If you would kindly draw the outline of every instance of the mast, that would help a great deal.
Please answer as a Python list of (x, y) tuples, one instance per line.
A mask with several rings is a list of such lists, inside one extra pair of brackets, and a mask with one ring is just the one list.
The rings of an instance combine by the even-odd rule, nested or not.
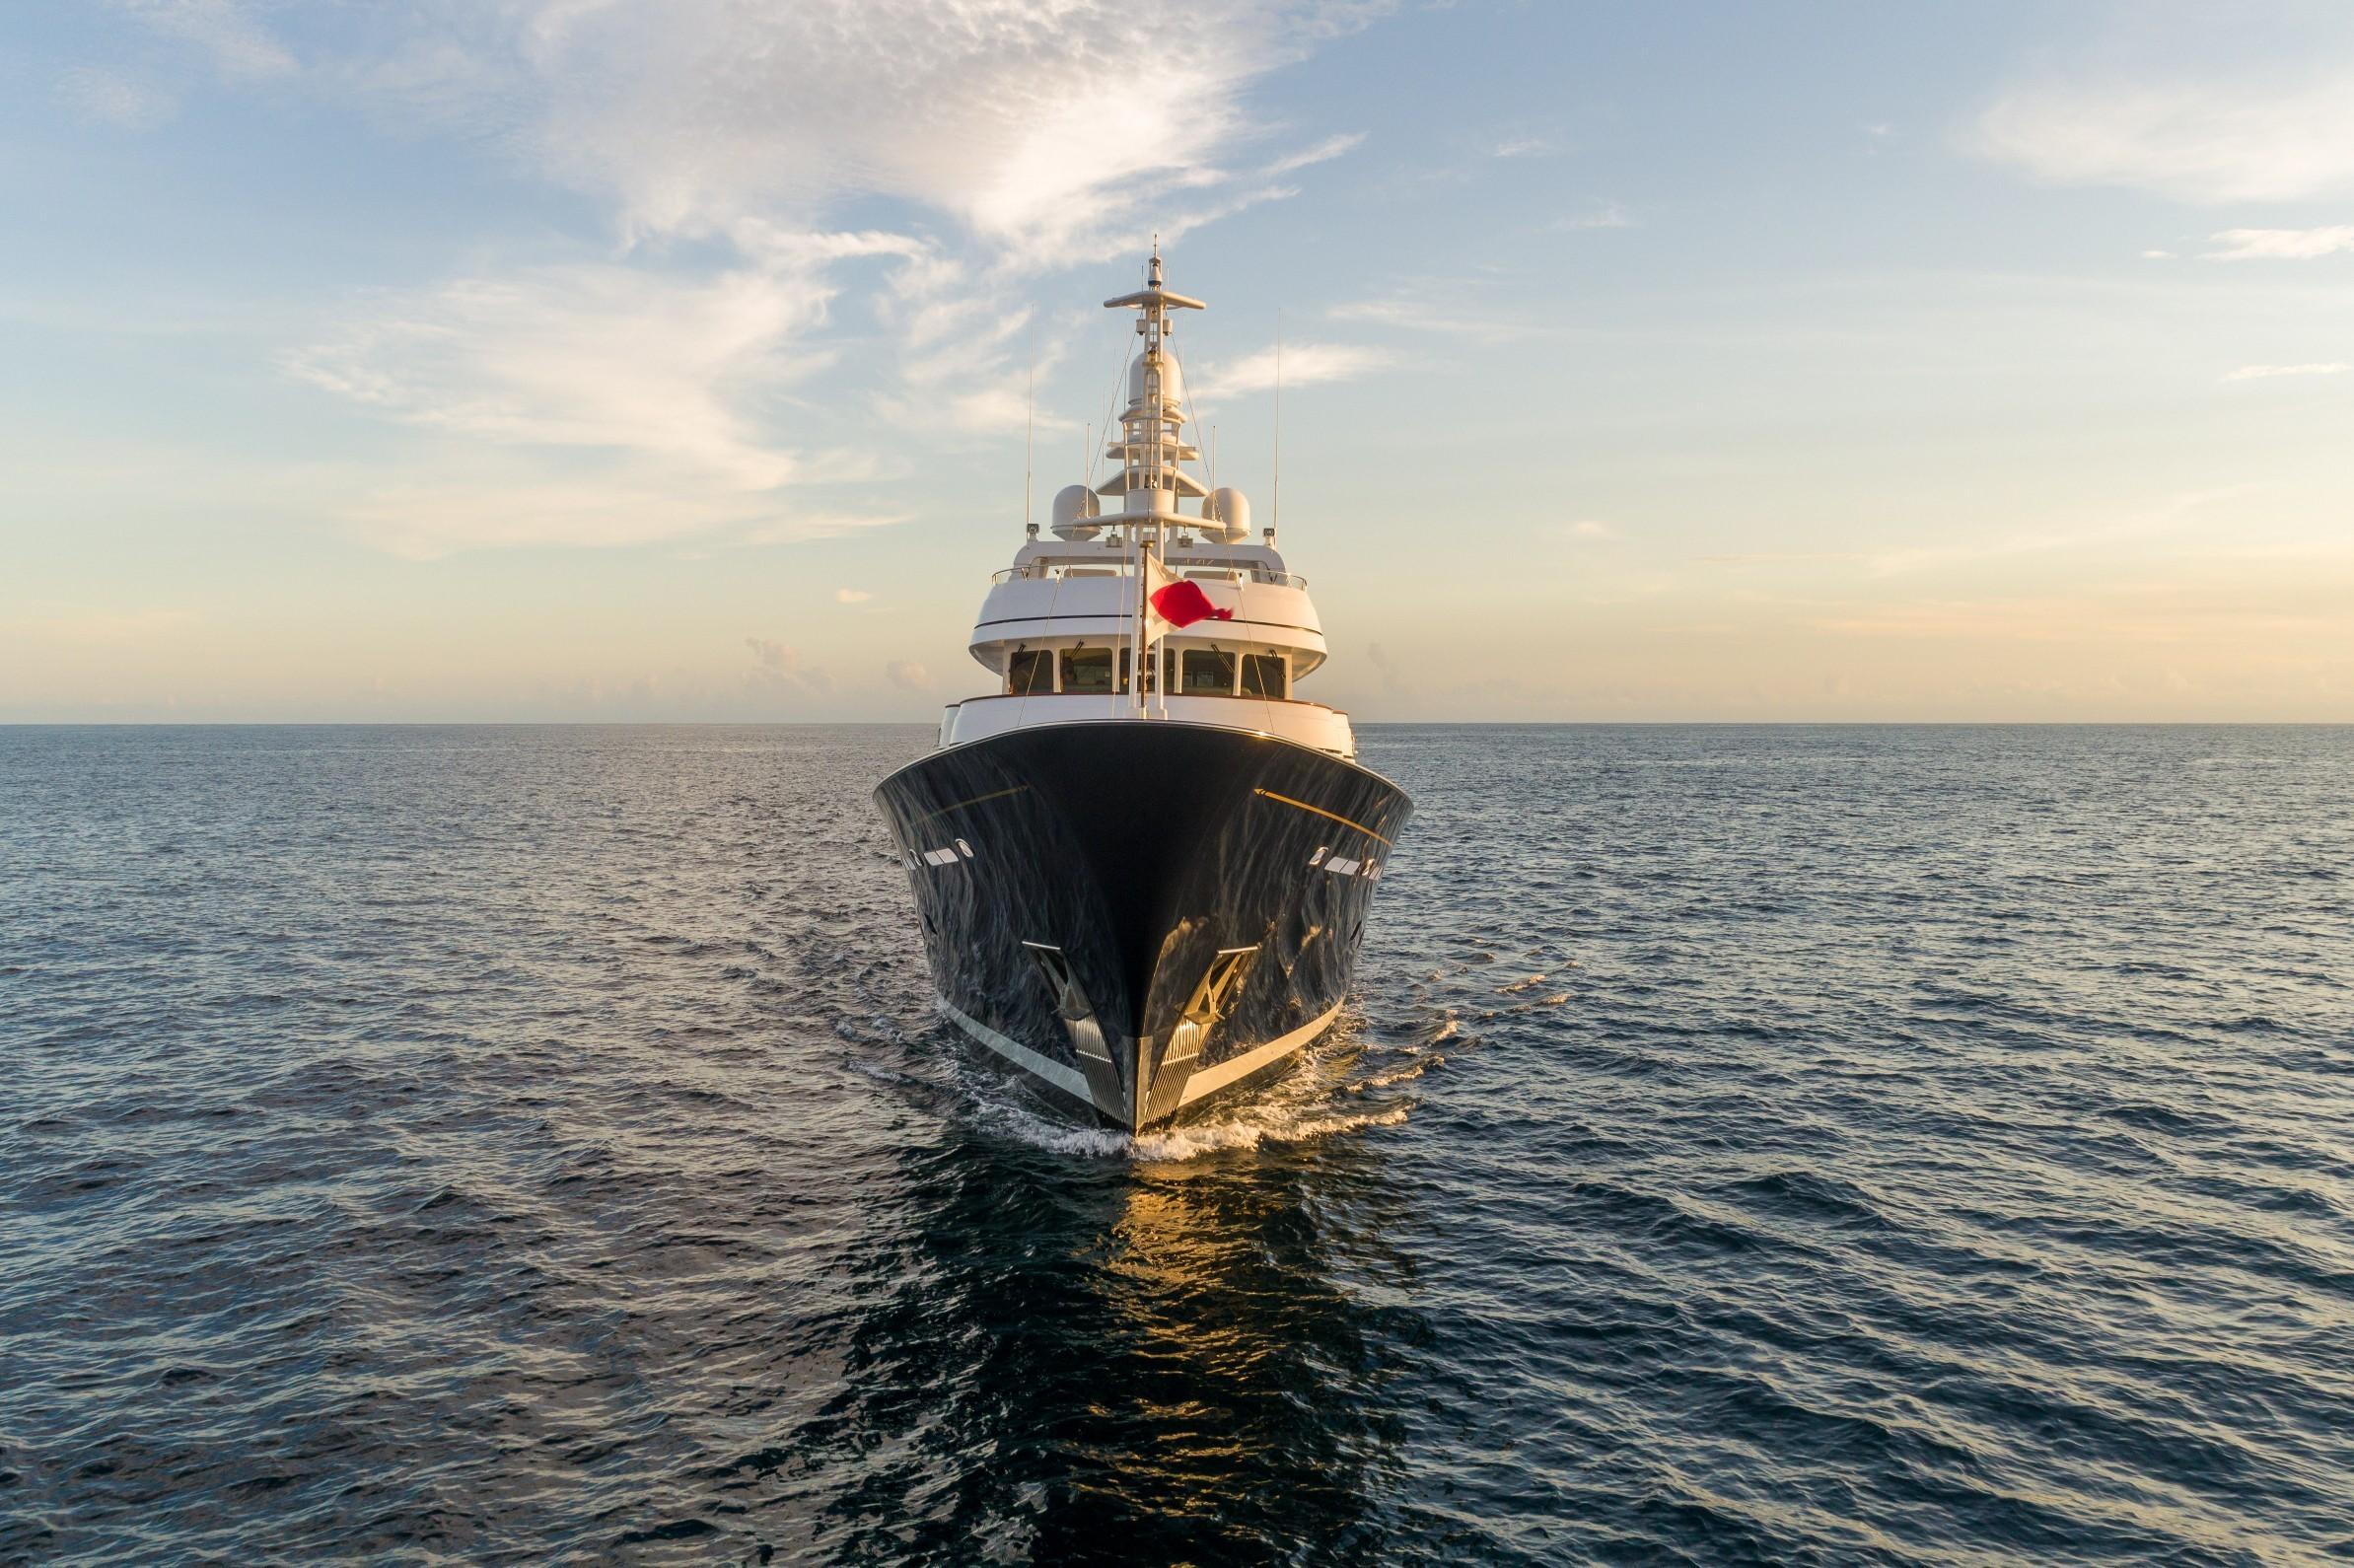
[[(1119, 416), (1120, 436), (1106, 451), (1120, 463), (1118, 475), (1098, 489), (1122, 496), (1122, 528), (1137, 556), (1135, 590), (1129, 609), (1129, 677), (1133, 711), (1146, 712), (1146, 562), (1160, 560), (1167, 531), (1181, 515), (1177, 504), (1181, 495), (1207, 495), (1207, 488), (1181, 471), (1180, 462), (1200, 455), (1183, 441), (1184, 414), (1181, 381), (1164, 345), (1172, 329), (1171, 311), (1207, 309), (1203, 302), (1167, 290), (1156, 239), (1151, 252), (1145, 289), (1104, 302), (1106, 308), (1137, 310), (1136, 331), (1145, 340), (1130, 386), (1130, 400)], [(1156, 671), (1152, 689), (1161, 692), (1165, 715), (1167, 694)]]

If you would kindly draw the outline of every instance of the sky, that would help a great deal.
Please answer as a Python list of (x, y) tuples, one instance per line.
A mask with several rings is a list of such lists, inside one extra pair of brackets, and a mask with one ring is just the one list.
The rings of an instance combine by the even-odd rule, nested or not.
[(1177, 338), (1225, 483), (1271, 503), (1273, 342), (1284, 337), (1282, 548), (1311, 584), (1333, 652), (1299, 693), (1379, 720), (2354, 721), (2354, 5), (2327, 3), (1568, 3), (1200, 0), (1173, 9), (1076, 0), (62, 0), (0, 15), (0, 721), (924, 720), (990, 683), (964, 647), (988, 578), (1021, 543), (1028, 449), (1036, 516), (1080, 467), (1131, 336), (1100, 301), (1133, 287), (1157, 233), (1173, 286), (1210, 302)]

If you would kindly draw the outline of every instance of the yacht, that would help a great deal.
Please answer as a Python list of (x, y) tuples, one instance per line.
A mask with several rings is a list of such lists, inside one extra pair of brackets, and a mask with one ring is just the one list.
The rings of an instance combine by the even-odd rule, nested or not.
[(875, 793), (910, 878), (940, 1013), (1068, 1110), (1133, 1133), (1187, 1117), (1280, 1070), (1335, 1021), (1349, 987), (1369, 908), (1412, 805), (1397, 785), (1359, 764), (1349, 717), (1295, 693), (1328, 654), (1306, 581), (1289, 570), (1271, 526), (1254, 536), (1248, 498), (1204, 479), (1174, 335), (1177, 317), (1204, 303), (1167, 289), (1156, 246), (1144, 288), (1104, 303), (1135, 315), (1125, 399), (1101, 482), (1072, 484), (1054, 496), (1047, 537), (1035, 526), (988, 587), (968, 647), (996, 688), (947, 707), (934, 750), (884, 778)]

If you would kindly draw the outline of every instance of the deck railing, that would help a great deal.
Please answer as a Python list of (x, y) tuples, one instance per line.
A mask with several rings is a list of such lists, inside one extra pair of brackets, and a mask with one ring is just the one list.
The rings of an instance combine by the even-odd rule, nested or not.
[[(1048, 581), (1066, 578), (1075, 571), (1084, 577), (1126, 577), (1132, 575), (1123, 564), (1114, 561), (1099, 562), (1053, 562), (1002, 569), (992, 574), (990, 580), (993, 586), (1019, 580)], [(1305, 591), (1309, 583), (1304, 575), (1255, 567), (1232, 568), (1239, 580)], [(1179, 562), (1172, 574), (1180, 578), (1190, 575)]]

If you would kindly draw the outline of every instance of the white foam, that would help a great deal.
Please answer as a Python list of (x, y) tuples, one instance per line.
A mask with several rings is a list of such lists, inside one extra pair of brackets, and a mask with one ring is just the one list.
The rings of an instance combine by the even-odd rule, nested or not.
[(1232, 1115), (1136, 1136), (1105, 1128), (1075, 1125), (1002, 1100), (1002, 1089), (978, 1094), (970, 1101), (976, 1119), (993, 1132), (1051, 1153), (1085, 1159), (1123, 1160), (1141, 1164), (1184, 1162), (1212, 1154), (1309, 1142), (1375, 1126), (1397, 1125), (1406, 1119), (1412, 1105), (1401, 1101), (1362, 1109), (1336, 1110), (1333, 1097), (1343, 1089), (1320, 1070), (1322, 1063), (1311, 1060), (1262, 1100), (1237, 1105)]
[(1350, 1114), (1303, 1117), (1276, 1112), (1267, 1116), (1194, 1124), (1129, 1139), (1131, 1157), (1142, 1163), (1181, 1161), (1223, 1151), (1307, 1142), (1373, 1126), (1397, 1125), (1405, 1120), (1411, 1106), (1401, 1103), (1379, 1109)]
[(1431, 1068), (1444, 1062), (1445, 1056), (1436, 1052), (1416, 1057), (1407, 1064), (1390, 1071), (1373, 1075), (1362, 1081), (1358, 1089), (1376, 1089), (1390, 1087), (1418, 1078)]

